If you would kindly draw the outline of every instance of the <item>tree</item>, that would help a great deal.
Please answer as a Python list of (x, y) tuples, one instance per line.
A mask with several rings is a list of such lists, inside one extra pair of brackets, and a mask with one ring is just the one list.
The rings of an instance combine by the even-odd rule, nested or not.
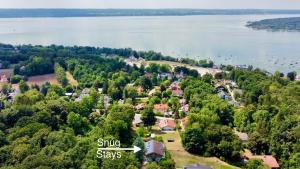
[(144, 142), (141, 137), (137, 137), (134, 142), (133, 145), (139, 147), (141, 150), (139, 152), (135, 153), (135, 157), (137, 161), (140, 165), (142, 165), (144, 158)]
[(84, 134), (88, 129), (88, 127), (87, 120), (83, 118), (78, 114), (73, 113), (75, 112), (71, 112), (68, 114), (67, 121), (68, 125), (73, 128), (76, 134)]
[(149, 127), (155, 124), (156, 121), (155, 114), (153, 111), (153, 107), (147, 106), (142, 112), (142, 119), (144, 123), (145, 126)]
[(178, 97), (171, 97), (170, 101), (169, 99), (169, 104), (172, 110), (175, 115), (175, 118), (179, 118), (179, 111), (180, 105), (180, 101)]
[(4, 95), (8, 95), (11, 90), (11, 88), (8, 84), (4, 84), (3, 83), (2, 88), (1, 90)]
[(138, 84), (146, 90), (151, 89), (153, 85), (152, 86), (152, 82), (150, 78), (148, 77), (143, 76), (141, 77), (137, 80), (137, 84)]
[(247, 169), (264, 169), (265, 168), (261, 161), (259, 160), (253, 159), (255, 160), (252, 159), (248, 161), (245, 167), (242, 168)]
[(135, 88), (131, 86), (127, 86), (127, 88), (126, 86), (123, 92), (123, 98), (129, 98), (133, 100), (134, 102), (135, 100), (138, 95), (136, 88)]
[(300, 168), (300, 153), (295, 153), (291, 158), (289, 161), (289, 168), (292, 169), (296, 169)]
[(207, 73), (208, 74), (204, 74), (201, 78), (204, 82), (211, 84), (213, 77), (212, 75)]
[(193, 153), (202, 154), (204, 152), (205, 148), (204, 146), (206, 142), (203, 136), (203, 132), (199, 129), (195, 128), (188, 128), (182, 135), (182, 143), (185, 149), (190, 152)]
[(248, 142), (248, 146), (251, 151), (256, 154), (267, 153), (269, 148), (268, 142), (267, 138), (263, 137), (260, 133), (256, 132), (253, 132), (255, 133), (250, 134)]
[(295, 72), (289, 72), (287, 75), (287, 76), (290, 81), (294, 81), (296, 79), (297, 73)]
[(56, 63), (54, 67), (54, 69), (56, 77), (62, 86), (64, 87), (68, 85), (68, 79), (67, 79), (65, 71), (63, 67), (58, 63)]
[(21, 80), (19, 84), (19, 86), (21, 93), (23, 93), (29, 90), (29, 86), (26, 84), (24, 80)]
[(146, 169), (161, 169), (161, 168), (157, 163), (153, 162), (152, 163), (148, 163), (146, 166)]

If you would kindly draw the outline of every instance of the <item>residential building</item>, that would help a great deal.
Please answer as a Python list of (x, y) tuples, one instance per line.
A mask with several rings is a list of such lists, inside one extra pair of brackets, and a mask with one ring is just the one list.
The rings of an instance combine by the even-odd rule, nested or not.
[(169, 108), (170, 107), (166, 104), (155, 104), (154, 107), (154, 111), (155, 113), (159, 112), (164, 113), (164, 114), (168, 112)]
[(182, 97), (183, 95), (183, 91), (179, 89), (175, 89), (177, 90), (172, 90), (172, 96), (178, 97)]
[(174, 131), (176, 128), (176, 124), (174, 120), (175, 119), (162, 119), (164, 120), (160, 120), (159, 125), (159, 129), (160, 127), (161, 131)]
[(173, 76), (171, 73), (160, 73), (162, 74), (158, 74), (157, 77), (159, 79), (165, 79), (172, 80)]
[(135, 114), (133, 122), (133, 126), (137, 127), (141, 125), (143, 122), (141, 118), (143, 116), (140, 114)]
[(176, 81), (172, 83), (169, 87), (169, 89), (174, 90), (179, 90), (180, 88), (180, 82)]
[(237, 135), (241, 141), (245, 142), (248, 141), (249, 138), (247, 133), (243, 133), (241, 132), (235, 131), (235, 135)]
[(187, 114), (189, 111), (189, 106), (190, 105), (186, 104), (182, 106), (181, 106), (179, 110), (181, 112), (183, 112)]
[(276, 169), (280, 168), (280, 167), (276, 159), (277, 158), (275, 158), (271, 155), (253, 155), (250, 150), (245, 150), (244, 157), (249, 160), (250, 159), (262, 160), (260, 161), (264, 162), (262, 163), (272, 169)]
[(150, 162), (154, 162), (152, 161), (158, 162), (162, 160), (165, 156), (165, 148), (164, 144), (154, 140), (151, 140), (145, 143), (145, 156), (147, 161)]

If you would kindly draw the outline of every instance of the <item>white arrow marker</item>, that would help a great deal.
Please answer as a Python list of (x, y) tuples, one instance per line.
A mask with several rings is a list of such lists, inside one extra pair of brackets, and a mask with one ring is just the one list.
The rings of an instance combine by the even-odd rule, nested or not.
[(109, 148), (111, 147), (103, 148), (98, 148), (98, 150), (105, 150), (120, 151), (134, 151), (134, 153), (138, 152), (142, 149), (136, 146), (133, 147), (135, 148)]

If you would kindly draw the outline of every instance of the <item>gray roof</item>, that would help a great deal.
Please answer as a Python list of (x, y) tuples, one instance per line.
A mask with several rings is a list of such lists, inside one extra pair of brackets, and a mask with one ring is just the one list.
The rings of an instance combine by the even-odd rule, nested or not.
[(138, 124), (142, 123), (141, 116), (141, 114), (135, 114), (134, 119), (134, 124)]
[(208, 166), (204, 166), (199, 164), (191, 164), (193, 165), (188, 165), (183, 167), (183, 169), (212, 169), (212, 168)]
[(145, 155), (155, 154), (157, 155), (164, 156), (164, 146), (163, 144), (159, 142), (154, 140), (151, 140), (145, 143)]

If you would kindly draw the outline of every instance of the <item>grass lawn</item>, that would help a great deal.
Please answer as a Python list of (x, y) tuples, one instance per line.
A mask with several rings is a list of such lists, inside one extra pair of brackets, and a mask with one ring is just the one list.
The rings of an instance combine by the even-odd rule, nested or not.
[[(214, 169), (238, 169), (238, 167), (235, 167), (228, 164), (215, 157), (212, 157), (208, 158), (195, 155), (191, 154), (184, 150), (184, 149), (181, 143), (181, 139), (179, 134), (177, 131), (172, 133), (161, 133), (156, 129), (154, 129), (153, 133), (156, 133), (156, 136), (162, 136), (163, 139), (167, 149), (171, 154), (176, 164), (176, 168), (181, 168), (186, 165), (190, 164), (194, 164), (196, 163), (212, 167)], [(167, 142), (168, 137), (169, 138), (172, 138), (176, 141), (172, 142)]]
[(74, 79), (70, 72), (66, 72), (66, 76), (68, 80), (69, 83), (73, 86), (78, 86), (78, 82)]

